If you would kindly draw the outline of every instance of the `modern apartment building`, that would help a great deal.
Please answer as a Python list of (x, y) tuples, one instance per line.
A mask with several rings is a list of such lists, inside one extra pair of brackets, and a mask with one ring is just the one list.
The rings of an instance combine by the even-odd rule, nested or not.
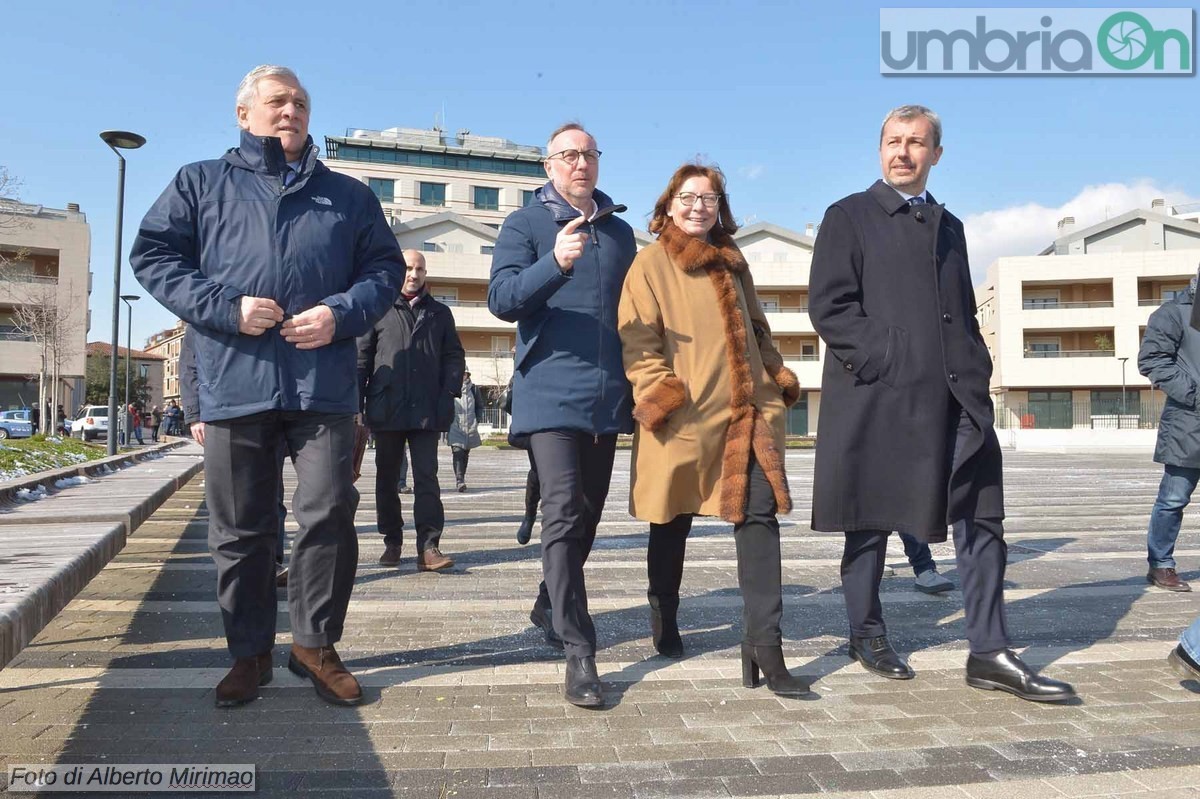
[[(85, 346), (90, 323), (89, 302), (92, 275), (89, 271), (90, 230), (85, 216), (74, 203), (64, 209), (0, 200), (0, 409), (32, 407), (39, 399), (39, 376), (44, 370), (48, 380), (46, 402), (54, 403), (53, 383), (57, 374), (57, 400), (69, 413), (84, 400)], [(40, 320), (30, 320), (35, 310)]]
[(1149, 315), (1164, 301), (1185, 289), (1200, 264), (1200, 225), (1194, 212), (1174, 209), (1157, 199), (1150, 209), (1134, 209), (1080, 230), (1071, 216), (1059, 221), (1057, 239), (1039, 255), (1001, 258), (989, 266), (984, 284), (976, 289), (981, 327), (995, 364), (991, 388), (997, 407), (997, 426), (1035, 428), (1155, 427), (1163, 398), (1137, 371), (1137, 355)]
[[(488, 311), (486, 301), (492, 251), (501, 225), (509, 213), (533, 201), (534, 191), (546, 182), (543, 148), (461, 131), (453, 136), (439, 130), (393, 128), (385, 131), (352, 129), (344, 137), (325, 137), (326, 164), (333, 170), (357, 178), (371, 187), (379, 198), (402, 247), (425, 252), (431, 293), (452, 308), (474, 382), (482, 387), (502, 388), (510, 379), (515, 326), (498, 320)], [(778, 345), (808, 391), (790, 416), (791, 432), (802, 434), (815, 429), (823, 348), (807, 316), (807, 285), (813, 240), (811, 228), (805, 236), (772, 224), (760, 223), (743, 228), (735, 237), (747, 256)], [(639, 247), (654, 240), (645, 231), (636, 231)], [(493, 422), (503, 422), (493, 408)], [(635, 208), (629, 219), (642, 218)]]

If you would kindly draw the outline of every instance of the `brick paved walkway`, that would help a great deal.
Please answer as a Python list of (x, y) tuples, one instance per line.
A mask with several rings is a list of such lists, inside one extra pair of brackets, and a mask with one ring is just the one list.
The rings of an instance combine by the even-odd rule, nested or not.
[[(132, 536), (124, 550), (0, 675), (0, 757), (7, 763), (256, 763), (262, 797), (312, 791), (346, 795), (515, 799), (824, 795), (887, 797), (1200, 796), (1200, 685), (1179, 682), (1163, 663), (1180, 629), (1200, 612), (1200, 596), (1154, 592), (1144, 583), (1144, 527), (1160, 473), (1144, 454), (1009, 455), (1006, 460), (1010, 519), (1009, 620), (1026, 659), (1075, 684), (1083, 699), (1070, 707), (1041, 706), (964, 686), (961, 593), (932, 597), (915, 592), (898, 541), (893, 542), (884, 599), (893, 642), (911, 656), (918, 678), (901, 684), (869, 676), (846, 658), (844, 609), (836, 580), (841, 537), (808, 531), (812, 454), (793, 452), (788, 461), (797, 508), (784, 524), (785, 645), (792, 667), (818, 679), (815, 701), (794, 701), (739, 687), (739, 608), (732, 537), (723, 523), (698, 522), (689, 544), (681, 619), (688, 656), (678, 663), (652, 656), (645, 603), (644, 527), (627, 516), (628, 453), (620, 453), (608, 509), (586, 574), (602, 650), (598, 659), (611, 701), (601, 712), (571, 708), (561, 700), (562, 661), (531, 628), (526, 617), (541, 572), (537, 547), (515, 545), (525, 468), (524, 453), (483, 449), (473, 454), (467, 494), (448, 493), (444, 550), (459, 562), (449, 574), (416, 574), (409, 549), (400, 570), (378, 567), (371, 471), (359, 512), (360, 568), (341, 653), (366, 686), (369, 703), (358, 709), (331, 708), (284, 668), (287, 616), (282, 602), (274, 679), (261, 700), (240, 709), (216, 710), (211, 691), (227, 667), (207, 549), (202, 474), (175, 495)], [(1186, 530), (1177, 552), (1186, 577), (1195, 578), (1200, 545)], [(953, 579), (951, 547), (938, 545), (933, 552)]]

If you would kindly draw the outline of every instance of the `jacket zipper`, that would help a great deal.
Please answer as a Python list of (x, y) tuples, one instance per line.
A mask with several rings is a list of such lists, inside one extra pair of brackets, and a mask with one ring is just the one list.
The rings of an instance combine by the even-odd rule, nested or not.
[[(589, 225), (591, 239), (593, 243), (596, 260), (596, 271), (598, 282), (598, 291), (600, 298), (600, 325), (598, 325), (598, 355), (599, 401), (593, 408), (593, 423), (594, 431), (598, 426), (596, 414), (603, 406), (605, 395), (604, 360), (604, 342), (603, 315), (605, 306), (604, 285), (604, 276), (601, 271), (601, 248), (595, 222), (591, 221)], [(594, 432), (594, 444), (599, 444), (599, 437), (598, 432)]]

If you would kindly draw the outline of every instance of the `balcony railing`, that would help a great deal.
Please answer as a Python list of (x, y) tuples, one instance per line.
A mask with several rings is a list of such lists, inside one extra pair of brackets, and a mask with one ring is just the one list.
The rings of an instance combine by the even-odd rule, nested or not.
[(808, 305), (802, 305), (800, 306), (781, 306), (763, 307), (763, 311), (766, 313), (808, 313)]
[(1052, 309), (1091, 308), (1110, 308), (1115, 305), (1112, 300), (1104, 301), (1074, 302), (1066, 302), (1054, 300), (1038, 300), (1024, 299), (1022, 305), (1023, 309), (1029, 310)]
[[(819, 354), (801, 354), (797, 360), (804, 361), (808, 361), (815, 362), (820, 360)], [(785, 356), (785, 360), (791, 357), (792, 356)]]
[(1101, 357), (1115, 357), (1115, 350), (1103, 349), (1105, 350), (1054, 350), (1050, 351), (1042, 350), (1028, 350), (1024, 352), (1024, 358), (1078, 358)]
[(439, 301), (448, 306), (459, 307), (486, 308), (489, 304), (485, 301), (469, 301), (446, 298), (437, 298)]
[(30, 283), (32, 284), (53, 285), (58, 283), (58, 276), (48, 276), (4, 270), (0, 270), (0, 282)]
[(1001, 402), (996, 405), (996, 426), (1001, 429), (1080, 429), (1157, 429), (1163, 406), (1162, 398), (1155, 398), (1149, 401), (1134, 400), (1132, 393), (1124, 405), (1119, 401), (1045, 401), (1015, 404), (1007, 406)]
[(1159, 306), (1168, 300), (1158, 298), (1151, 298), (1149, 299), (1139, 299), (1138, 304), (1141, 307)]

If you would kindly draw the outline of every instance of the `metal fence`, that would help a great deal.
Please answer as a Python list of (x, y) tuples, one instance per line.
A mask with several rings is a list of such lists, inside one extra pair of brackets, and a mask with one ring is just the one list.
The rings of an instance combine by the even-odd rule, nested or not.
[(1163, 406), (1162, 398), (1155, 398), (1150, 401), (1127, 402), (1123, 409), (1121, 401), (1061, 401), (1053, 400), (1007, 405), (1001, 402), (996, 404), (996, 426), (1001, 429), (1156, 429)]

